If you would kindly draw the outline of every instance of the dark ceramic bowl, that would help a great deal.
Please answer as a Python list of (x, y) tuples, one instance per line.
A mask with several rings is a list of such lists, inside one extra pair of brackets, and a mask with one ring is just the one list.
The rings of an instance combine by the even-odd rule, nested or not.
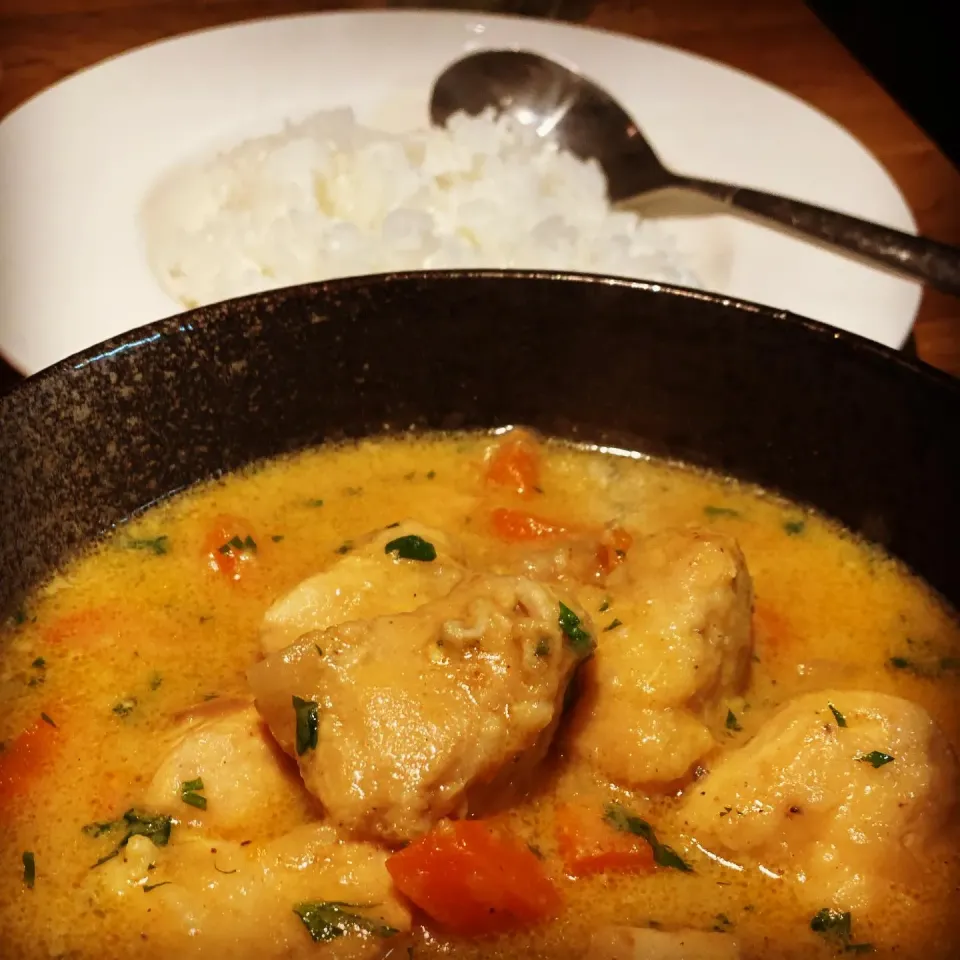
[(679, 459), (758, 483), (820, 509), (901, 557), (958, 607), (960, 592), (960, 384), (877, 345), (783, 313), (687, 291), (593, 277), (497, 273), (402, 275), (331, 282), (236, 300), (150, 325), (74, 357), (25, 382), (0, 402), (0, 611), (11, 612), (25, 592), (94, 538), (161, 497), (254, 460), (330, 440), (408, 429), (485, 428), (521, 422), (553, 435)]

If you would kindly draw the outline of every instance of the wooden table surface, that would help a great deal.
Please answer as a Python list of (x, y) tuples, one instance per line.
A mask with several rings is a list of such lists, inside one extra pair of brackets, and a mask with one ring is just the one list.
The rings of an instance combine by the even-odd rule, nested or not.
[[(923, 234), (960, 245), (960, 174), (799, 0), (599, 0), (585, 23), (665, 43), (719, 60), (777, 85), (811, 103), (846, 127), (878, 157), (903, 191)], [(204, 27), (263, 16), (336, 8), (337, 4), (291, 0), (0, 0), (0, 117), (52, 83), (102, 59), (153, 40)], [(929, 291), (925, 294), (915, 330), (917, 352), (925, 361), (960, 376), (960, 300)], [(352, 6), (380, 6), (372, 0), (359, 0)]]

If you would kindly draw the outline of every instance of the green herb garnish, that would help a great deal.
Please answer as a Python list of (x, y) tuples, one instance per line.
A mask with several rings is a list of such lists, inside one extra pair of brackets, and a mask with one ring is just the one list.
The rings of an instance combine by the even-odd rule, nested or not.
[(310, 507), (322, 507), (324, 504), (324, 500), (319, 498), (314, 498), (306, 501), (306, 505)]
[(873, 751), (857, 758), (859, 762), (871, 763), (875, 770), (895, 760), (893, 756), (887, 754), (880, 751)]
[(23, 882), (29, 889), (33, 889), (35, 882), (36, 875), (35, 856), (33, 852), (27, 851), (22, 854), (23, 874)]
[(57, 728), (57, 725), (51, 717), (42, 711), (40, 715), (42, 721), (46, 723), (52, 727)]
[(119, 717), (126, 717), (138, 706), (138, 700), (134, 697), (129, 697), (116, 703), (112, 708), (112, 712)]
[(742, 730), (742, 728), (736, 716), (729, 707), (725, 722), (726, 729), (731, 731), (738, 732)]
[(652, 826), (648, 822), (637, 816), (618, 803), (611, 803), (605, 809), (604, 820), (618, 832), (627, 832), (642, 838), (650, 844), (654, 855), (654, 862), (660, 866), (672, 868), (685, 872), (693, 872), (693, 868), (670, 847), (659, 841)]
[(847, 728), (847, 722), (845, 716), (830, 702), (828, 706), (834, 717), (839, 728)]
[(580, 618), (568, 607), (560, 601), (558, 622), (561, 630), (569, 640), (575, 652), (581, 656), (586, 656), (592, 653), (594, 644), (591, 635), (582, 627)]
[(154, 672), (149, 679), (149, 686), (151, 691), (155, 691), (159, 689), (163, 682), (163, 678), (161, 674), (157, 672)]
[(131, 808), (118, 821), (89, 824), (82, 828), (85, 834), (94, 838), (121, 827), (125, 828), (125, 833), (114, 850), (98, 859), (93, 868), (97, 867), (118, 856), (120, 852), (134, 836), (145, 836), (157, 846), (164, 846), (168, 843), (173, 822), (171, 817), (164, 815), (144, 813)]
[(45, 669), (46, 665), (46, 660), (42, 657), (37, 657), (31, 664), (32, 667), (38, 669)]
[(825, 939), (833, 942), (845, 952), (860, 953), (868, 953), (873, 951), (872, 943), (852, 943), (852, 929), (851, 914), (847, 912), (842, 912), (828, 908), (823, 908), (810, 920), (810, 928)]
[(318, 713), (318, 704), (314, 701), (303, 699), (297, 696), (293, 696), (292, 700), (296, 718), (296, 751), (299, 756), (317, 747), (319, 722)]
[(165, 881), (154, 884), (148, 884), (143, 886), (142, 889), (144, 893), (148, 893), (152, 891), (165, 885), (169, 885), (172, 881)]
[(793, 536), (801, 534), (805, 529), (805, 520), (795, 520), (793, 521), (786, 521), (783, 525), (783, 529), (788, 535)]
[(604, 599), (604, 600), (598, 609), (598, 612), (602, 613), (607, 611), (610, 606), (610, 601), (609, 597)]
[(534, 652), (536, 657), (545, 657), (549, 655), (550, 651), (550, 640), (546, 637), (541, 637), (537, 643)]
[(732, 508), (709, 505), (704, 507), (704, 514), (709, 517), (713, 518), (724, 517), (731, 517), (735, 518), (740, 516), (740, 512)]
[(353, 540), (348, 540), (343, 542), (335, 551), (337, 554), (344, 555), (351, 551), (354, 546)]
[(227, 555), (250, 553), (257, 553), (257, 547), (256, 542), (249, 534), (242, 538), (238, 535), (234, 536), (217, 548), (220, 554)]
[(314, 942), (326, 943), (352, 932), (361, 932), (389, 938), (397, 933), (396, 929), (352, 912), (362, 905), (339, 902), (301, 902), (294, 907), (294, 911), (306, 928)]
[(613, 630), (622, 625), (622, 621), (615, 617), (607, 626), (603, 628), (603, 632), (609, 632)]
[(154, 538), (131, 538), (126, 541), (126, 547), (129, 549), (147, 551), (152, 553), (157, 556), (163, 555), (167, 553), (169, 548), (168, 543), (169, 539), (167, 535), (161, 535)]
[(198, 777), (197, 779), (181, 782), (181, 798), (184, 803), (204, 811), (207, 809), (207, 799), (200, 793), (204, 788), (203, 779)]
[(84, 834), (92, 838), (97, 838), (117, 827), (118, 821), (112, 821), (110, 822), (96, 822), (85, 825), (80, 829)]
[(436, 559), (437, 553), (433, 544), (414, 534), (410, 534), (395, 539), (387, 543), (384, 549), (385, 554), (396, 553), (398, 558), (422, 562), (430, 562)]
[(283, 535), (278, 535), (276, 534), (271, 536), (271, 541), (275, 543), (281, 542), (285, 539)]

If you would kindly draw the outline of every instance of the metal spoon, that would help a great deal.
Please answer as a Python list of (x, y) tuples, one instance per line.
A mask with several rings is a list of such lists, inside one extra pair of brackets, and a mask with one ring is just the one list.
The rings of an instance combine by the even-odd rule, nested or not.
[(960, 295), (960, 248), (918, 237), (809, 204), (752, 189), (680, 175), (665, 168), (628, 113), (604, 90), (585, 78), (540, 55), (522, 51), (490, 50), (468, 55), (445, 69), (434, 84), (430, 104), (431, 121), (440, 127), (457, 111), (475, 115), (492, 106), (498, 113), (507, 113), (584, 159), (595, 158), (606, 176), (610, 202), (620, 202), (667, 188), (678, 188), (710, 197), (731, 208), (783, 226), (807, 238), (820, 241), (929, 284), (951, 294)]

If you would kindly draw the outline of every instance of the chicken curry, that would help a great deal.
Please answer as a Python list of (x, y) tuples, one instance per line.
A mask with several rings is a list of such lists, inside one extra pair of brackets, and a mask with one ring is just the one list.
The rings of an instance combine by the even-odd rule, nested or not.
[(5, 958), (316, 958), (320, 960), (542, 957), (593, 960), (768, 960), (859, 953), (882, 957), (955, 958), (960, 940), (955, 748), (960, 744), (960, 630), (955, 614), (899, 564), (821, 517), (747, 485), (611, 450), (581, 449), (516, 431), (371, 440), (264, 463), (177, 496), (116, 530), (32, 596), (0, 636), (0, 954)]

